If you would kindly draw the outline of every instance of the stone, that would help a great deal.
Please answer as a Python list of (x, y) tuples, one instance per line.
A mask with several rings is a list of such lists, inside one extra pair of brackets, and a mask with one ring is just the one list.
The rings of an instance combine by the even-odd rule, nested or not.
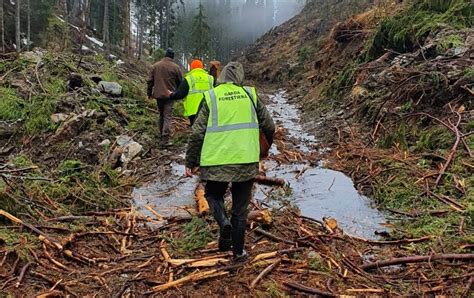
[(62, 113), (54, 113), (56, 114), (52, 114), (50, 117), (51, 122), (55, 124), (63, 122), (67, 120), (70, 116), (68, 114)]
[(111, 142), (109, 139), (106, 139), (104, 140), (97, 145), (104, 147), (109, 146), (110, 146)]
[(138, 143), (134, 141), (132, 141), (128, 143), (123, 147), (124, 151), (122, 154), (120, 159), (123, 164), (126, 165), (142, 151), (143, 147)]
[(99, 90), (104, 93), (106, 93), (112, 95), (118, 96), (122, 95), (122, 86), (119, 84), (115, 82), (100, 81), (98, 85)]
[(116, 142), (119, 148), (123, 150), (120, 157), (120, 161), (125, 168), (126, 168), (127, 164), (135, 158), (142, 151), (143, 147), (142, 145), (135, 141), (130, 137), (126, 135), (121, 135), (117, 137)]

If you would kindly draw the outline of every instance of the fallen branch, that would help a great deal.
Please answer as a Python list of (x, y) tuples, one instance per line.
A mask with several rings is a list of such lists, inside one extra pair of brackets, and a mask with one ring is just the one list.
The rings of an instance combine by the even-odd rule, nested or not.
[(260, 254), (255, 257), (252, 261), (252, 263), (254, 263), (260, 260), (272, 258), (277, 257), (275, 256), (291, 253), (298, 252), (304, 250), (304, 248), (300, 247), (299, 248), (285, 249), (271, 252), (265, 253)]
[(336, 297), (336, 295), (332, 294), (332, 293), (321, 290), (314, 288), (312, 288), (299, 284), (295, 282), (284, 281), (283, 283), (284, 285), (302, 292), (315, 295), (319, 295), (325, 297)]
[(44, 242), (48, 244), (51, 244), (57, 248), (57, 249), (62, 250), (63, 248), (61, 244), (57, 241), (52, 238), (48, 235), (35, 227), (33, 225), (26, 223), (23, 221), (14, 216), (7, 212), (1, 209), (0, 210), (0, 215), (1, 215), (9, 219), (13, 222), (24, 226), (40, 236), (39, 239)]
[(22, 282), (25, 276), (28, 269), (33, 263), (31, 262), (29, 262), (22, 268), (19, 276), (15, 285), (16, 288), (18, 288)]
[(255, 229), (255, 232), (259, 234), (263, 235), (275, 241), (285, 243), (290, 245), (294, 245), (295, 243), (295, 242), (288, 240), (272, 234), (260, 228), (256, 228), (258, 229)]
[(271, 271), (281, 263), (281, 259), (278, 259), (275, 261), (263, 270), (252, 282), (250, 286), (251, 289), (255, 288), (258, 282), (271, 272)]
[(353, 239), (364, 242), (365, 243), (375, 244), (384, 245), (395, 245), (399, 244), (416, 243), (430, 240), (433, 238), (431, 236), (427, 236), (413, 239), (409, 239), (391, 240), (384, 241), (382, 240), (373, 240), (365, 239), (360, 237), (347, 234), (346, 235)]
[(361, 269), (366, 271), (371, 269), (403, 264), (414, 263), (429, 262), (439, 260), (446, 260), (457, 261), (461, 260), (470, 261), (474, 261), (474, 254), (439, 254), (441, 255), (421, 256), (415, 256), (396, 258), (365, 264), (360, 267)]
[(222, 276), (227, 275), (230, 273), (226, 271), (221, 271), (214, 269), (215, 270), (204, 271), (190, 274), (190, 275), (184, 277), (161, 285), (153, 287), (147, 294), (150, 294), (166, 290), (170, 288), (182, 285), (189, 282), (194, 282), (199, 281), (210, 278)]
[(458, 128), (461, 118), (462, 117), (458, 114), (459, 119), (457, 125), (452, 125), (453, 128), (456, 135), (456, 139), (454, 144), (451, 150), (446, 159), (446, 161), (439, 173), (439, 175), (436, 180), (435, 182), (435, 186), (436, 188), (439, 184), (444, 174), (451, 164), (455, 155), (458, 146), (462, 139), (461, 134)]

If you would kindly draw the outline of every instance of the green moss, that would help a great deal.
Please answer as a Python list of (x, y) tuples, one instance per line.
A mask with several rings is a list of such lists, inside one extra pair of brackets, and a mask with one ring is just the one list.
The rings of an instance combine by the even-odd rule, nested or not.
[(379, 142), (379, 147), (382, 148), (387, 149), (396, 146), (404, 149), (408, 148), (408, 143), (407, 136), (408, 126), (403, 123), (401, 124), (400, 124), (396, 130), (393, 130), (387, 133)]
[(419, 152), (424, 152), (428, 150), (444, 149), (448, 149), (452, 146), (453, 140), (452, 132), (447, 129), (448, 128), (436, 126), (434, 127), (425, 129), (421, 134), (418, 140), (415, 145), (414, 149)]
[(25, 112), (26, 114), (25, 129), (27, 133), (32, 134), (39, 132), (43, 132), (48, 130), (52, 128), (50, 120), (50, 116), (55, 112), (56, 108), (59, 98), (55, 95), (40, 94), (32, 97), (31, 101), (28, 105)]
[(464, 38), (458, 35), (454, 34), (443, 37), (437, 45), (436, 49), (437, 53), (441, 55), (445, 54), (447, 50), (453, 48), (463, 46), (465, 42)]
[(416, 0), (409, 8), (401, 12), (395, 16), (382, 22), (372, 41), (372, 44), (367, 54), (367, 60), (372, 60), (377, 58), (383, 54), (387, 48), (403, 53), (411, 51), (422, 44), (429, 33), (443, 27), (458, 29), (469, 28), (474, 26), (474, 5), (472, 1), (458, 0)]
[(353, 86), (355, 82), (356, 76), (356, 72), (358, 68), (358, 61), (354, 61), (348, 64), (344, 69), (337, 74), (335, 78), (326, 89), (324, 92), (327, 96), (331, 98), (335, 98), (336, 100), (340, 100), (343, 95), (350, 91)]
[(24, 168), (33, 166), (33, 163), (29, 157), (25, 155), (17, 155), (19, 156), (15, 156), (11, 161), (11, 163), (14, 167), (19, 168)]
[(472, 67), (467, 67), (464, 71), (464, 76), (467, 78), (473, 79), (474, 77), (474, 66), (470, 66)]
[(310, 256), (308, 256), (308, 265), (311, 270), (326, 272), (328, 271), (328, 269), (325, 261), (320, 255), (315, 253), (314, 255)]
[(24, 112), (23, 112), (25, 104), (23, 100), (18, 97), (15, 90), (10, 88), (0, 87), (0, 120), (16, 120), (24, 117)]

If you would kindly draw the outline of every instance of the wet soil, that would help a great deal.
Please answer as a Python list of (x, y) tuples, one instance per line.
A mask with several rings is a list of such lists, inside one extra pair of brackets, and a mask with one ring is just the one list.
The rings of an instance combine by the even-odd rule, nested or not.
[[(280, 131), (284, 131), (283, 135), (277, 136), (279, 140), (272, 147), (269, 159), (264, 162), (267, 176), (285, 179), (287, 183), (287, 189), (283, 190), (275, 187), (257, 185), (253, 195), (258, 202), (278, 208), (284, 203), (289, 203), (299, 208), (304, 216), (319, 219), (330, 217), (336, 219), (342, 229), (351, 234), (367, 238), (375, 238), (375, 232), (385, 229), (381, 226), (385, 221), (384, 216), (377, 210), (371, 207), (369, 199), (359, 194), (349, 177), (340, 172), (324, 168), (323, 162), (312, 159), (313, 153), (322, 154), (324, 150), (313, 135), (307, 133), (299, 121), (301, 117), (297, 108), (286, 100), (284, 91), (279, 91), (267, 96), (267, 106)], [(194, 191), (198, 182), (198, 178), (183, 178), (184, 166), (182, 159), (169, 163), (158, 180), (150, 184), (135, 189), (133, 193), (135, 206), (146, 215), (154, 217), (144, 206), (149, 206), (165, 217), (183, 217), (188, 216), (194, 205)], [(277, 157), (288, 151), (303, 157), (294, 161), (283, 162)]]

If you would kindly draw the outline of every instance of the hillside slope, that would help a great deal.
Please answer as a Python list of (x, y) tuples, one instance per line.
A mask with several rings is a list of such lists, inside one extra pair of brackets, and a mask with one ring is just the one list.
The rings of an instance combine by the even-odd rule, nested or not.
[[(302, 122), (312, 129), (321, 142), (321, 147), (333, 149), (326, 155), (327, 166), (347, 173), (362, 192), (371, 196), (378, 207), (396, 217), (391, 235), (404, 235), (434, 238), (430, 243), (414, 244), (407, 250), (394, 250), (392, 256), (447, 252), (456, 253), (469, 253), (474, 242), (473, 208), (474, 204), (474, 113), (473, 109), (474, 91), (474, 5), (473, 1), (455, 0), (448, 1), (418, 0), (393, 3), (389, 1), (380, 2), (364, 11), (334, 23), (331, 29), (321, 27), (320, 12), (313, 2), (298, 16), (264, 36), (254, 45), (244, 51), (242, 60), (252, 80), (286, 88), (290, 101), (300, 105), (304, 116)], [(473, 269), (468, 265), (461, 272), (468, 272)]]

